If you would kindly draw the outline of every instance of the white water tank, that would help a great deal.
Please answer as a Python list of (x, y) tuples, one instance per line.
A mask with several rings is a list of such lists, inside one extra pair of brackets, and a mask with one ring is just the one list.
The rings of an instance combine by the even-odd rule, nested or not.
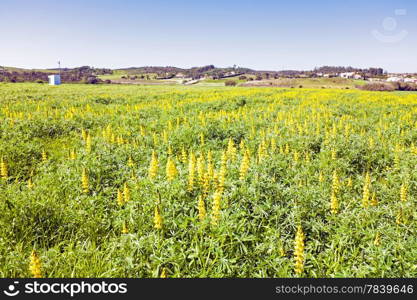
[(50, 75), (48, 76), (49, 80), (49, 84), (52, 85), (59, 85), (61, 84), (61, 80), (60, 75)]

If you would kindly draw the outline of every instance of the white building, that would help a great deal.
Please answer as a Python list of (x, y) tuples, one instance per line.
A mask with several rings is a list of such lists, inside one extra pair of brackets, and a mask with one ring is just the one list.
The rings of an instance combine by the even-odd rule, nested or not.
[(61, 80), (60, 75), (50, 75), (48, 76), (49, 80), (49, 84), (52, 85), (59, 85), (61, 84)]
[(347, 79), (351, 79), (354, 78), (355, 74), (354, 72), (347, 72), (346, 73), (342, 73), (341, 72), (340, 77)]
[(389, 77), (387, 80), (387, 82), (402, 82), (404, 81), (403, 78), (399, 77)]
[(405, 78), (404, 81), (406, 83), (417, 83), (417, 79), (415, 78)]

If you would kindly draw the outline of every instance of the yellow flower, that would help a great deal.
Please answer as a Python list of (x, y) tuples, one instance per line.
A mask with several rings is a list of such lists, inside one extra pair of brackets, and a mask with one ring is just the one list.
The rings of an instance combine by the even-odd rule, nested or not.
[(378, 205), (378, 201), (376, 197), (376, 193), (374, 192), (373, 192), (370, 204), (372, 205), (370, 206), (376, 206)]
[(191, 153), (189, 157), (188, 174), (188, 191), (192, 191), (194, 187), (195, 174), (195, 170), (196, 160), (194, 153)]
[(319, 179), (318, 177), (319, 182), (324, 182), (324, 177), (322, 171), (320, 171), (319, 174)]
[(27, 187), (30, 189), (32, 189), (34, 185), (31, 178), (29, 178), (27, 182)]
[(295, 238), (294, 260), (295, 260), (294, 270), (297, 275), (301, 275), (303, 273), (304, 267), (304, 247), (305, 249), (304, 241), (305, 237), (301, 226), (298, 226), (298, 227)]
[(89, 181), (88, 174), (85, 168), (83, 168), (82, 173), (82, 187), (83, 193), (87, 194), (88, 192), (89, 194)]
[(401, 202), (406, 202), (407, 200), (407, 195), (408, 189), (407, 184), (403, 183), (401, 186), (400, 191), (400, 198)]
[(336, 169), (333, 173), (332, 186), (332, 191), (337, 195), (340, 189), (340, 184), (338, 175)]
[(168, 157), (167, 163), (166, 166), (166, 174), (168, 181), (173, 181), (178, 173), (174, 162), (171, 158), (172, 157)]
[(333, 192), (332, 191), (330, 205), (331, 212), (332, 214), (336, 214), (338, 212), (339, 208), (339, 204), (336, 194)]
[(234, 141), (230, 138), (229, 138), (227, 150), (226, 154), (229, 159), (233, 161), (236, 155), (237, 150), (234, 144)]
[(130, 194), (130, 190), (128, 185), (126, 184), (128, 183), (124, 183), (123, 192), (123, 197), (124, 203), (125, 203), (129, 202), (131, 198)]
[(36, 251), (34, 250), (33, 250), (30, 257), (29, 270), (33, 277), (34, 278), (42, 278), (41, 261)]
[(129, 231), (125, 222), (123, 222), (121, 233), (124, 234), (128, 234), (129, 232)]
[(332, 149), (331, 154), (332, 160), (336, 160), (337, 158), (337, 151), (334, 149)]
[(225, 186), (226, 167), (225, 165), (222, 165), (218, 174), (218, 179), (217, 177), (218, 182), (217, 185), (217, 189), (221, 195), (223, 193)]
[(181, 151), (181, 160), (183, 164), (186, 164), (187, 162), (188, 157), (187, 159), (187, 153), (184, 148), (184, 146)]
[(205, 140), (204, 135), (202, 132), (200, 135), (200, 143), (203, 147), (205, 144)]
[(396, 224), (400, 225), (401, 224), (403, 223), (403, 214), (402, 209), (400, 209), (397, 214), (396, 217)]
[(152, 151), (152, 155), (149, 169), (149, 173), (148, 175), (149, 179), (153, 179), (157, 176), (158, 168), (158, 159), (156, 155), (155, 151)]
[(117, 201), (118, 205), (122, 206), (124, 203), (123, 193), (119, 188), (117, 191)]
[(281, 257), (285, 257), (286, 254), (285, 251), (284, 247), (281, 245), (279, 249), (280, 255)]
[(166, 268), (163, 268), (161, 273), (160, 278), (168, 278), (167, 273), (167, 272)]
[(379, 232), (377, 232), (375, 236), (374, 243), (375, 246), (379, 246), (381, 243), (381, 237)]
[(154, 228), (158, 230), (162, 230), (163, 228), (163, 219), (160, 213), (160, 210), (158, 206), (155, 207), (154, 218)]
[(91, 153), (92, 143), (92, 139), (90, 134), (87, 134), (86, 143), (86, 153)]
[(2, 156), (0, 163), (0, 174), (2, 179), (7, 179), (8, 177), (8, 167), (7, 163)]
[(244, 153), (240, 167), (239, 173), (240, 177), (238, 178), (242, 181), (245, 178), (249, 168), (250, 160), (250, 159), (247, 152), (245, 150), (245, 153)]
[(45, 150), (43, 150), (41, 155), (42, 157), (42, 161), (47, 161), (47, 152), (46, 154)]
[(202, 221), (204, 220), (206, 216), (206, 212), (205, 203), (203, 198), (200, 194), (198, 204), (198, 212), (199, 220)]
[(204, 182), (204, 157), (201, 153), (197, 160), (197, 172), (199, 183), (201, 186)]
[(132, 158), (133, 157), (129, 156), (128, 161), (128, 167), (133, 168), (134, 167), (134, 163)]
[(71, 160), (75, 160), (77, 156), (76, 157), (76, 152), (73, 148), (70, 152), (70, 155), (69, 156)]
[(213, 202), (211, 220), (211, 224), (213, 225), (217, 225), (220, 218), (221, 200), (221, 192), (217, 191), (216, 191), (213, 196)]

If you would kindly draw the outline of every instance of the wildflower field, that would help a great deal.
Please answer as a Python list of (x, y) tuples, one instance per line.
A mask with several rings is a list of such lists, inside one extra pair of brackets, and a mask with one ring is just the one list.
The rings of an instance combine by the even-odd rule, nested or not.
[(417, 277), (417, 94), (381, 93), (346, 90), (313, 90), (305, 89), (141, 86), (101, 85), (64, 85), (56, 87), (32, 84), (0, 84), (0, 210), (0, 277)]

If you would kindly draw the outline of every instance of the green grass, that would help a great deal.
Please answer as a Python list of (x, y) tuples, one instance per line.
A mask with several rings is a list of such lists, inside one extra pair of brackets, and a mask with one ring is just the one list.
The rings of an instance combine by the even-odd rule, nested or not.
[[(169, 277), (294, 277), (294, 239), (297, 226), (301, 225), (306, 237), (303, 277), (417, 277), (417, 259), (416, 205), (417, 197), (417, 95), (343, 90), (181, 86), (71, 85), (52, 86), (32, 84), (0, 84), (0, 155), (8, 166), (8, 176), (0, 180), (0, 277), (29, 277), (29, 255), (34, 248), (39, 253), (44, 277), (159, 277), (164, 267)], [(223, 152), (227, 150), (226, 172), (218, 225), (210, 224), (213, 213), (213, 195), (219, 185), (208, 169), (209, 150), (216, 175), (220, 173)], [(370, 198), (374, 192), (378, 204), (363, 206), (363, 189), (367, 171), (371, 177)], [(340, 180), (337, 213), (333, 214), (330, 208), (334, 171)], [(168, 156), (175, 162), (179, 174), (172, 182), (168, 181), (165, 173)], [(132, 199), (121, 207), (117, 202), (117, 192), (127, 184)], [(189, 190), (189, 158), (193, 152), (196, 157), (195, 185)], [(150, 180), (147, 175), (153, 150), (159, 162), (157, 177)], [(208, 217), (200, 222), (198, 215), (198, 196), (203, 196)], [(249, 171), (240, 179), (241, 164), (245, 150), (250, 154)], [(154, 229), (154, 207), (159, 207), (163, 220), (163, 230)], [(89, 193), (82, 193), (82, 169), (88, 172)], [(407, 201), (400, 201), (401, 185), (408, 186)], [(199, 171), (210, 181), (207, 187), (199, 186)], [(83, 132), (91, 135), (91, 152), (89, 152)], [(76, 151), (76, 160), (69, 159), (70, 151)], [(122, 234), (123, 223), (130, 233)], [(46, 160), (42, 160), (42, 151), (48, 155)], [(34, 188), (27, 187), (29, 178)], [(374, 243), (379, 234), (381, 243)]]

